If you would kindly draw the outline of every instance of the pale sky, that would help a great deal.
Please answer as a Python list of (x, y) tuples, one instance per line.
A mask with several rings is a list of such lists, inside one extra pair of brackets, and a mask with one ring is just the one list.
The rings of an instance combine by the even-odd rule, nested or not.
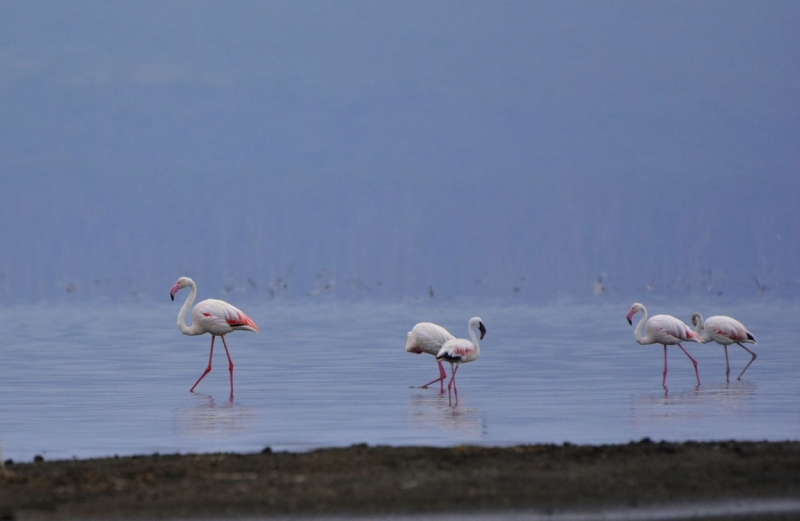
[(226, 288), (246, 288), (256, 299), (275, 294), (295, 298), (329, 292), (333, 297), (424, 298), (432, 287), (437, 297), (552, 298), (589, 295), (600, 274), (607, 291), (636, 298), (647, 291), (757, 296), (757, 279), (772, 295), (800, 298), (800, 2), (567, 2), (371, 1), (204, 2), (6, 1), (0, 7), (0, 297), (9, 303), (88, 298), (162, 299), (178, 275), (193, 276), (205, 296), (217, 296)]

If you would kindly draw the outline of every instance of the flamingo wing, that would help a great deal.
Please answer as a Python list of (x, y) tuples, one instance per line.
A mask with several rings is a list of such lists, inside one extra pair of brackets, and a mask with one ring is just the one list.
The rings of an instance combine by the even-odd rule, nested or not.
[(416, 353), (427, 353), (437, 355), (444, 343), (455, 338), (445, 328), (429, 322), (423, 322), (415, 325), (411, 332), (407, 335), (406, 351)]
[(667, 315), (655, 315), (648, 320), (646, 325), (648, 333), (648, 336), (652, 335), (656, 342), (666, 345), (673, 345), (683, 341), (694, 341), (702, 344), (700, 336), (689, 328), (685, 323), (674, 317)]
[(223, 301), (214, 299), (207, 299), (197, 304), (193, 311), (193, 318), (199, 324), (208, 332), (215, 335), (223, 335), (235, 330), (246, 330), (255, 332), (259, 331), (258, 327), (249, 317), (236, 307)]
[(708, 318), (705, 322), (704, 327), (711, 335), (712, 339), (716, 342), (724, 345), (736, 342), (756, 343), (754, 337), (741, 322), (730, 317), (724, 316), (714, 316)]
[(475, 345), (471, 341), (464, 339), (454, 339), (446, 342), (442, 346), (437, 356), (437, 359), (453, 363), (466, 363), (472, 361), (477, 358)]

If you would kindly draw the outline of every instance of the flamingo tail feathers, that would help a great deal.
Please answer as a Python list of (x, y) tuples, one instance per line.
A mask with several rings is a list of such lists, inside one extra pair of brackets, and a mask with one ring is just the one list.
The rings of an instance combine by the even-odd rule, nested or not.
[(229, 325), (233, 328), (239, 330), (246, 330), (255, 332), (259, 332), (259, 328), (250, 318), (243, 314), (238, 315), (240, 316), (228, 320)]

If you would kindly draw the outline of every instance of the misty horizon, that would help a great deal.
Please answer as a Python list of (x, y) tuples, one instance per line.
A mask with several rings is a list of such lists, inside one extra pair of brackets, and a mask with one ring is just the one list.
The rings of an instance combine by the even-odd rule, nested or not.
[(176, 1), (142, 5), (91, 2), (8, 2), (0, 5), (0, 176), (0, 296), (5, 304), (96, 299), (162, 299), (179, 275), (194, 277), (202, 299), (236, 291), (261, 298), (354, 297), (451, 300), (462, 297), (537, 300), (565, 297), (675, 295), (800, 297), (800, 148), (800, 3), (480, 2), (217, 3)]

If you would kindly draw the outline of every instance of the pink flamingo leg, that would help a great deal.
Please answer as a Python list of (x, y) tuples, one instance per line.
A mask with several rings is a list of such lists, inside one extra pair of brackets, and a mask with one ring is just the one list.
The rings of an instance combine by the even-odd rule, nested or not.
[(449, 383), (448, 384), (448, 402), (450, 406), (453, 406), (452, 399), (451, 388), (454, 390), (456, 399), (456, 406), (458, 403), (457, 387), (455, 384), (455, 376), (459, 366), (459, 364), (455, 364), (451, 363), (451, 369), (452, 375)]
[(442, 365), (441, 361), (437, 360), (438, 366), (440, 373), (440, 377), (424, 385), (420, 386), (421, 388), (425, 389), (433, 383), (440, 382), (440, 392), (444, 393), (443, 382), (446, 378), (446, 372)]
[(457, 393), (457, 387), (455, 383), (455, 377), (457, 372), (460, 365), (456, 364), (452, 371), (452, 375), (450, 381), (448, 385), (448, 390), (452, 387), (454, 388), (456, 393)]
[(662, 383), (662, 387), (666, 387), (665, 383), (668, 370), (667, 361), (667, 346), (663, 344), (664, 352), (664, 365)]
[(234, 366), (230, 355), (228, 349), (224, 336), (221, 336), (226, 353), (229, 363), (230, 380), (231, 392), (231, 398), (233, 395), (233, 370)]
[(727, 345), (724, 345), (725, 356), (726, 360), (726, 382), (729, 382), (730, 367), (728, 353), (727, 349)]
[(739, 378), (736, 379), (741, 380), (741, 378), (744, 373), (749, 367), (757, 357), (756, 353), (755, 353), (740, 343), (737, 342), (738, 345), (744, 349), (749, 353), (753, 356), (752, 357), (750, 361), (745, 367), (738, 377)]
[(211, 345), (208, 365), (203, 373), (198, 379), (195, 383), (190, 390), (190, 392), (193, 392), (195, 388), (204, 377), (211, 371), (212, 367), (212, 362), (214, 345), (215, 335), (212, 335)]
[(687, 356), (692, 361), (696, 374), (698, 388), (701, 385), (699, 376), (698, 365), (697, 361), (686, 351), (680, 343), (676, 344), (682, 349)]

